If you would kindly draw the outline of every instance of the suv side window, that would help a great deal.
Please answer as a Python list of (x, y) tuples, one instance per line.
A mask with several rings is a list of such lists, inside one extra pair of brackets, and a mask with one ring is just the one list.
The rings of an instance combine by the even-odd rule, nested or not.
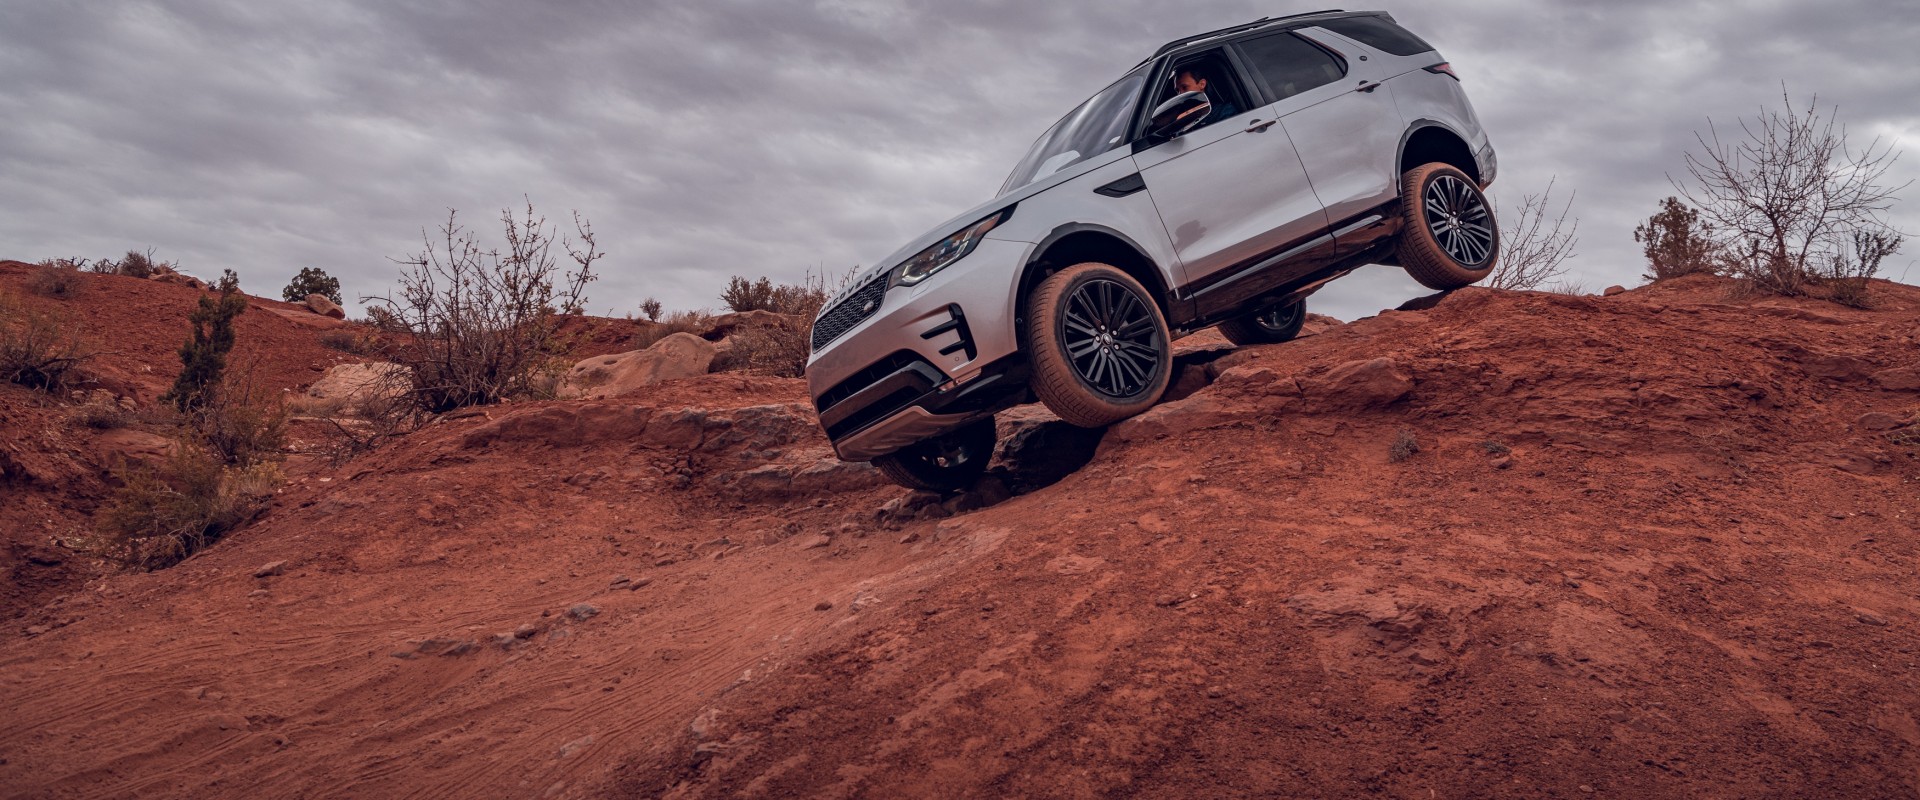
[(1346, 68), (1340, 59), (1316, 45), (1290, 33), (1281, 33), (1241, 41), (1238, 45), (1250, 68), (1264, 84), (1272, 101), (1277, 102), (1338, 80), (1345, 76)]
[(1213, 108), (1205, 120), (1195, 126), (1195, 130), (1238, 115), (1252, 109), (1247, 93), (1241, 90), (1235, 70), (1226, 58), (1223, 50), (1216, 49), (1194, 57), (1184, 58), (1174, 64), (1167, 74), (1166, 82), (1156, 94), (1154, 101), (1146, 107), (1150, 109), (1180, 93), (1182, 80), (1198, 80), (1205, 83), (1205, 91)]
[(1327, 20), (1317, 25), (1384, 52), (1398, 56), (1408, 56), (1431, 51), (1435, 48), (1407, 30), (1382, 17), (1374, 16), (1364, 16)]

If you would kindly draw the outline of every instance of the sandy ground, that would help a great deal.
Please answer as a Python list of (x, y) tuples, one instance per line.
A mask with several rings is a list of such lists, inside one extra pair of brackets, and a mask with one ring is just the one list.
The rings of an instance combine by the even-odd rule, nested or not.
[(1920, 454), (1911, 371), (1920, 368), (1920, 290), (1886, 285), (1873, 312), (1810, 301), (1738, 299), (1725, 282), (1689, 278), (1602, 299), (1462, 290), (1428, 311), (1388, 313), (1283, 345), (1189, 354), (1186, 396), (1100, 434), (1075, 434), (1028, 407), (1002, 419), (1010, 447), (989, 488), (940, 503), (831, 460), (797, 381), (713, 375), (617, 401), (516, 404), (441, 422), (343, 467), (304, 470), (263, 520), (180, 566), (153, 574), (108, 574), (22, 612), (0, 646), (0, 785), (8, 796), (887, 797), (901, 796), (1908, 797), (1919, 794)]

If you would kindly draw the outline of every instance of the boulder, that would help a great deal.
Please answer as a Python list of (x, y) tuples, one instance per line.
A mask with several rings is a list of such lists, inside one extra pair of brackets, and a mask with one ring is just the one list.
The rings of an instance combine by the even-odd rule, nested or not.
[(342, 308), (325, 296), (318, 294), (308, 294), (303, 301), (306, 307), (318, 314), (336, 319), (344, 319), (346, 315)]
[(1616, 285), (1615, 285), (1604, 288), (1603, 294), (1610, 297), (1622, 294), (1627, 291), (1624, 286)]
[(371, 409), (404, 397), (412, 387), (408, 370), (401, 365), (384, 362), (335, 365), (308, 388), (305, 395), (307, 410), (317, 415), (363, 415)]
[(1389, 358), (1378, 358), (1369, 360), (1348, 362), (1337, 366), (1318, 378), (1309, 382), (1306, 393), (1327, 408), (1354, 410), (1372, 408), (1388, 405), (1401, 399), (1411, 392), (1414, 382), (1410, 373), (1404, 366)]
[(212, 288), (205, 282), (192, 276), (170, 270), (158, 270), (148, 276), (150, 280), (181, 285), (196, 289), (205, 290)]
[(670, 379), (693, 377), (707, 373), (716, 354), (714, 345), (698, 336), (687, 333), (675, 333), (664, 338), (645, 349), (590, 358), (578, 362), (564, 377), (560, 393), (563, 397), (602, 399), (624, 396), (636, 390)]
[(1863, 430), (1874, 432), (1890, 431), (1900, 427), (1906, 423), (1903, 419), (1891, 413), (1875, 411), (1863, 414), (1856, 421), (1856, 425)]
[(752, 310), (741, 312), (734, 312), (711, 318), (711, 326), (701, 337), (709, 341), (718, 341), (728, 338), (742, 328), (751, 327), (776, 327), (792, 329), (800, 326), (804, 322), (800, 317), (762, 310)]
[(1872, 375), (1873, 381), (1884, 389), (1894, 391), (1920, 391), (1920, 366), (1908, 366), (1883, 370)]

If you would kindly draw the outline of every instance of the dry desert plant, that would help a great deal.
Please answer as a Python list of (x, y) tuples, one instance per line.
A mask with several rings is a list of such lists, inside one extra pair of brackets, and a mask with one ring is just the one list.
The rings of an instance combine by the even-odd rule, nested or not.
[(95, 356), (83, 349), (77, 334), (61, 315), (29, 309), (12, 296), (0, 292), (0, 380), (57, 395), (63, 395), (83, 379), (83, 366)]
[(1569, 197), (1557, 215), (1551, 216), (1551, 195), (1555, 181), (1551, 179), (1543, 193), (1525, 195), (1520, 205), (1501, 227), (1500, 261), (1485, 284), (1491, 288), (1517, 290), (1537, 290), (1565, 272), (1564, 262), (1575, 256), (1574, 247), (1577, 243), (1578, 218), (1568, 219), (1574, 197)]
[[(574, 213), (575, 237), (559, 237), (529, 201), (521, 218), (504, 209), (500, 218), (506, 242), (505, 250), (482, 248), (474, 234), (457, 223), (457, 212), (451, 210), (437, 240), (423, 231), (424, 251), (396, 261), (402, 266), (399, 296), (365, 297), (371, 317), (406, 334), (393, 349), (392, 359), (412, 373), (412, 395), (420, 410), (433, 413), (537, 394), (559, 350), (559, 315), (580, 313), (586, 300), (585, 288), (594, 278), (593, 263), (601, 258), (590, 223)], [(558, 244), (575, 266), (563, 271), (552, 249)]]
[(1902, 237), (1885, 221), (1895, 194), (1906, 185), (1892, 186), (1885, 181), (1898, 153), (1876, 139), (1857, 151), (1849, 146), (1846, 128), (1836, 123), (1837, 111), (1822, 111), (1816, 97), (1799, 111), (1783, 89), (1783, 110), (1762, 109), (1755, 118), (1740, 120), (1741, 139), (1726, 141), (1710, 118), (1706, 134), (1696, 133), (1697, 149), (1685, 153), (1690, 181), (1673, 181), (1684, 199), (1698, 209), (1731, 274), (1757, 289), (1781, 295), (1804, 295), (1809, 286), (1834, 281), (1852, 282), (1856, 303), (1864, 303), (1864, 284), (1878, 269), (1882, 259), (1898, 249)]
[(167, 459), (153, 466), (120, 466), (117, 470), (122, 484), (101, 513), (99, 533), (89, 548), (104, 558), (133, 568), (151, 570), (172, 566), (256, 517), (264, 509), (282, 478), (277, 464), (266, 462), (243, 467), (227, 467), (192, 440), (177, 441)]
[(1719, 270), (1721, 258), (1712, 237), (1713, 229), (1710, 223), (1702, 219), (1699, 211), (1688, 206), (1677, 197), (1670, 196), (1662, 201), (1660, 210), (1634, 230), (1634, 240), (1641, 244), (1650, 269), (1642, 278), (1648, 282), (1694, 274), (1712, 274)]

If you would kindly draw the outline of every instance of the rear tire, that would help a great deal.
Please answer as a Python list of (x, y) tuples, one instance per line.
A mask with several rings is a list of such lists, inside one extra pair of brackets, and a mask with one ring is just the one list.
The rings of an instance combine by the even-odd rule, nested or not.
[(1395, 256), (1404, 270), (1420, 284), (1436, 290), (1450, 290), (1480, 281), (1492, 273), (1499, 256), (1499, 233), (1491, 206), (1475, 182), (1458, 168), (1439, 162), (1420, 165), (1402, 176), (1401, 207), (1403, 223)]
[(1296, 338), (1303, 325), (1306, 313), (1303, 300), (1297, 300), (1290, 303), (1263, 308), (1249, 314), (1220, 323), (1218, 327), (1223, 336), (1236, 345), (1270, 344), (1288, 341)]
[(971, 488), (985, 472), (991, 460), (997, 439), (994, 419), (989, 416), (887, 455), (874, 458), (872, 463), (893, 482), (911, 489), (949, 493)]
[(1165, 318), (1150, 291), (1121, 269), (1091, 261), (1064, 269), (1044, 279), (1029, 296), (1026, 332), (1032, 366), (1031, 386), (1048, 409), (1070, 424), (1087, 428), (1102, 427), (1145, 411), (1157, 402), (1168, 386), (1172, 369), (1171, 338)]

